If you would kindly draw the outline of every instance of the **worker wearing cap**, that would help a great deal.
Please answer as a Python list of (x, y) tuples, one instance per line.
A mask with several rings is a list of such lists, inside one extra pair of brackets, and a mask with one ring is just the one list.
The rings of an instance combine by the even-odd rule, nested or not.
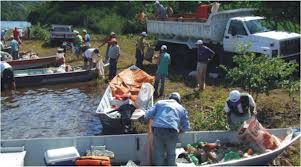
[(1, 58), (0, 66), (1, 70), (1, 91), (4, 90), (12, 90), (16, 88), (14, 74), (12, 67), (12, 66), (7, 63), (8, 62), (3, 61), (2, 56)]
[(166, 18), (167, 16), (167, 11), (165, 10), (167, 10), (162, 4), (161, 5), (159, 1), (156, 1), (155, 4), (155, 17), (160, 18)]
[(210, 60), (214, 57), (215, 52), (210, 49), (206, 46), (204, 45), (202, 40), (199, 40), (195, 43), (197, 47), (197, 73), (196, 77), (198, 84), (196, 90), (204, 90), (205, 88), (205, 82), (207, 69), (207, 65)]
[(110, 41), (112, 42), (112, 46), (110, 47), (108, 52), (109, 60), (109, 80), (111, 80), (116, 76), (117, 70), (117, 65), (118, 59), (120, 55), (120, 48), (118, 44), (117, 45), (117, 41), (116, 38), (114, 38)]
[(138, 40), (136, 44), (136, 66), (140, 68), (144, 67), (143, 66), (144, 52), (145, 54), (144, 50), (146, 45), (148, 45), (147, 40), (146, 42), (145, 37), (147, 37), (147, 33), (145, 32), (143, 32), (139, 35), (141, 36)]
[(108, 63), (109, 59), (108, 53), (110, 48), (112, 45), (112, 39), (116, 38), (114, 39), (117, 40), (117, 36), (116, 36), (115, 32), (111, 32), (110, 35), (111, 36), (106, 37), (103, 41), (103, 43), (99, 46), (101, 47), (107, 43), (106, 56), (104, 62), (107, 63)]
[[(149, 121), (150, 128), (148, 133), (153, 134), (154, 156), (154, 160), (153, 165), (160, 166), (168, 165), (169, 166), (176, 166), (175, 159), (176, 161), (176, 155), (175, 151), (176, 147), (176, 144), (178, 140), (178, 134), (186, 131), (190, 129), (190, 125), (188, 117), (188, 113), (186, 109), (181, 105), (181, 98), (179, 93), (175, 92), (170, 95), (168, 100), (162, 100), (158, 101), (155, 105), (148, 110), (145, 115), (145, 119)], [(163, 161), (167, 158), (167, 163)], [(165, 155), (167, 156), (165, 159)]]
[(243, 122), (249, 119), (252, 115), (256, 115), (256, 105), (253, 98), (250, 94), (246, 93), (241, 93), (237, 90), (234, 90), (229, 93), (229, 96), (225, 104), (224, 110), (227, 115), (228, 121), (229, 124), (231, 129), (235, 130), (239, 128)]
[(164, 94), (165, 78), (167, 77), (168, 73), (168, 67), (170, 63), (170, 54), (167, 53), (167, 47), (166, 45), (162, 45), (161, 47), (161, 51), (160, 58), (156, 73), (156, 77), (154, 87), (155, 88), (154, 95), (156, 97), (158, 97), (158, 91), (159, 85), (161, 82), (160, 92), (159, 96), (162, 96)]
[[(83, 55), (84, 59), (84, 68), (86, 69), (90, 69), (94, 67), (96, 65), (93, 62), (93, 58), (95, 59), (95, 57), (99, 57), (100, 56), (99, 52), (100, 53), (98, 49), (94, 48), (90, 48), (86, 50)], [(94, 61), (95, 62), (97, 62), (95, 61)]]
[(83, 39), (82, 37), (77, 30), (74, 30), (74, 33), (76, 33), (76, 36), (74, 41), (75, 53), (75, 54), (77, 57), (78, 59), (80, 56), (83, 43)]
[[(82, 33), (83, 31), (83, 37), (84, 45), (86, 49), (90, 48), (90, 36), (87, 31), (88, 30), (83, 29)], [(84, 49), (83, 51), (85, 51)]]
[(58, 67), (65, 64), (65, 56), (64, 49), (63, 48), (59, 48), (57, 49), (56, 58), (56, 66)]

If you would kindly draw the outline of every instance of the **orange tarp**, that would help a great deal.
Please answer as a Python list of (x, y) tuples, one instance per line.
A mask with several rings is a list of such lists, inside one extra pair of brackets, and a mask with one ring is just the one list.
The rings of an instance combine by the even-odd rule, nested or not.
[(112, 91), (112, 93), (113, 97), (117, 95), (123, 95), (131, 93), (130, 94), (130, 99), (134, 101), (135, 102), (137, 98), (139, 92), (142, 85), (142, 83), (148, 83), (152, 84), (154, 81), (155, 79), (156, 78), (148, 74), (142, 70), (134, 70), (126, 69), (113, 78), (113, 79), (109, 84)]

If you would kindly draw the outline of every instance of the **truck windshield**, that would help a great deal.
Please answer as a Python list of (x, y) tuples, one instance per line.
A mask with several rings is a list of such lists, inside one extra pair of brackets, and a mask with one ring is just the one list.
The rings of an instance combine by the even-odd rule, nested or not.
[(251, 34), (257, 33), (264, 32), (268, 31), (268, 29), (262, 25), (264, 25), (264, 24), (263, 20), (249, 20), (251, 21), (246, 21), (247, 28), (248, 28)]

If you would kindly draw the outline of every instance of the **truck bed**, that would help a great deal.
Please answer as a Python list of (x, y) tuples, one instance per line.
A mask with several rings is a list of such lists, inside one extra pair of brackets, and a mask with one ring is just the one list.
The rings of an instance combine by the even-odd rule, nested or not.
[(233, 17), (242, 16), (246, 16), (251, 15), (256, 9), (238, 9), (234, 10), (221, 11), (213, 14), (209, 16), (208, 20), (204, 19), (200, 19), (196, 18), (193, 14), (189, 16), (189, 15), (177, 17), (179, 16), (168, 18), (159, 19), (153, 18), (149, 18), (147, 21), (147, 29), (148, 33), (156, 34), (159, 40), (164, 41), (170, 42), (181, 43), (182, 40), (185, 44), (190, 43), (194, 43), (197, 39), (201, 39), (205, 42), (222, 43), (224, 31), (225, 31), (226, 25), (229, 19)]

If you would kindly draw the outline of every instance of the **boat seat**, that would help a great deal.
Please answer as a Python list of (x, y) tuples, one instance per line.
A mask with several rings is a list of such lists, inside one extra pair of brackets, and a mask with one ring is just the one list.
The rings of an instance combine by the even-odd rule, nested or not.
[(1, 147), (0, 150), (1, 148), (0, 158), (0, 162), (1, 166), (24, 166), (24, 159), (26, 154), (26, 150), (25, 152), (24, 147)]

